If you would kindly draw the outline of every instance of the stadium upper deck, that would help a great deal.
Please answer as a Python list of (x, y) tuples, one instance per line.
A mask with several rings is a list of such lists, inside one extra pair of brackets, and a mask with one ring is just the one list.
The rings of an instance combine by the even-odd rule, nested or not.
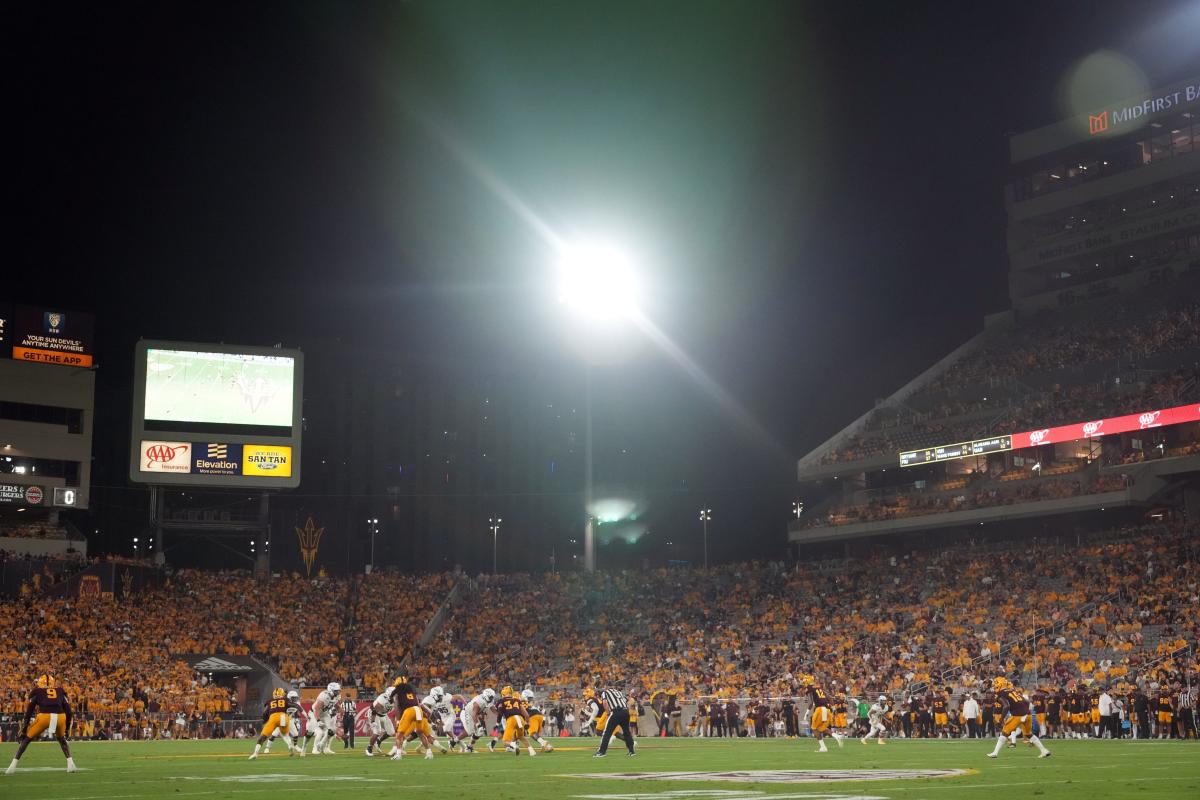
[[(1011, 138), (1011, 179), (1007, 189), (1011, 311), (990, 317), (984, 330), (798, 461), (805, 515), (790, 526), (794, 543), (1011, 518), (1122, 507), (1143, 508), (1166, 500), (1164, 493), (1200, 465), (1200, 407), (1185, 408), (1200, 397), (1200, 111), (1200, 76)], [(1183, 481), (1188, 489), (1175, 498), (1196, 503), (1193, 482)], [(1078, 424), (1078, 433), (1041, 433)]]

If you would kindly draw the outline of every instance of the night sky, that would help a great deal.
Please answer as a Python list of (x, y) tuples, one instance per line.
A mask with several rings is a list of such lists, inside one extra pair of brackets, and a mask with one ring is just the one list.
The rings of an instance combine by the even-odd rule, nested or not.
[[(127, 386), (137, 337), (289, 345), (339, 338), (358, 349), (482, 363), (522, 363), (549, 372), (579, 368), (547, 284), (553, 255), (528, 221), (531, 215), (558, 233), (613, 236), (635, 252), (648, 286), (646, 314), (732, 397), (741, 412), (730, 412), (649, 342), (597, 370), (611, 392), (668, 396), (679, 408), (673, 422), (704, 444), (685, 475), (649, 475), (647, 490), (687, 481), (686, 505), (712, 504), (717, 557), (781, 555), (793, 491), (794, 460), (978, 330), (985, 314), (1007, 307), (1003, 188), (1007, 172), (1007, 135), (1061, 119), (1067, 77), (1080, 60), (1104, 48), (1124, 53), (1155, 86), (1198, 71), (1200, 3), (1142, 2), (964, 3), (495, 2), (26, 4), (6, 13), (10, 213), (3, 300), (94, 312), (97, 318), (98, 412), (95, 483), (94, 522), (145, 502), (126, 486)], [(530, 212), (523, 217), (493, 189), (499, 185)]]

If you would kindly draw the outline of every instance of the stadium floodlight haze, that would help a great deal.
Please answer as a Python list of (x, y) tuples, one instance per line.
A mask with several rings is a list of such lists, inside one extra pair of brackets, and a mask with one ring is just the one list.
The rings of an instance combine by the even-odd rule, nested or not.
[[(593, 356), (601, 339), (613, 335), (620, 324), (634, 319), (639, 315), (640, 289), (632, 257), (612, 240), (584, 239), (559, 245), (556, 264), (557, 300), (569, 311), (571, 316), (586, 327), (588, 357)], [(595, 569), (592, 415), (591, 365), (586, 370), (585, 459), (584, 507), (586, 516), (584, 540), (584, 569), (589, 572)]]

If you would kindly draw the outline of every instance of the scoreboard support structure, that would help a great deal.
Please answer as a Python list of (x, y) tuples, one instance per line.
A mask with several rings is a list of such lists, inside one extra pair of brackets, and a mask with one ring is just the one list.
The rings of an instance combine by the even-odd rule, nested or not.
[[(172, 509), (169, 498), (172, 493), (180, 493), (178, 488), (153, 484), (150, 488), (150, 526), (153, 532), (155, 551), (154, 560), (157, 566), (165, 566), (167, 550), (165, 532), (171, 530), (173, 537), (201, 539), (251, 562), (256, 573), (270, 576), (270, 551), (271, 537), (270, 514), (270, 493), (265, 491), (257, 493), (255, 513), (225, 511), (217, 513), (181, 506)], [(247, 533), (255, 535), (254, 542), (263, 544), (254, 555), (249, 555), (227, 543), (228, 539), (244, 539)], [(203, 493), (215, 498), (228, 498), (233, 492)], [(236, 494), (246, 494), (243, 489)]]

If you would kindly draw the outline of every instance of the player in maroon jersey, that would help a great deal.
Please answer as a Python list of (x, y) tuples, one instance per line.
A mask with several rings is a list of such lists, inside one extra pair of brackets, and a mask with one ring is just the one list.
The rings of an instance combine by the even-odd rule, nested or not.
[(8, 775), (15, 773), (19, 761), (32, 740), (42, 735), (45, 731), (50, 730), (58, 742), (67, 761), (67, 771), (73, 773), (77, 769), (72, 757), (66, 736), (73, 715), (68, 697), (63, 689), (56, 686), (55, 680), (49, 674), (43, 674), (38, 678), (30, 696), (21, 728), (22, 732), (18, 749), (10, 765), (4, 773)]

